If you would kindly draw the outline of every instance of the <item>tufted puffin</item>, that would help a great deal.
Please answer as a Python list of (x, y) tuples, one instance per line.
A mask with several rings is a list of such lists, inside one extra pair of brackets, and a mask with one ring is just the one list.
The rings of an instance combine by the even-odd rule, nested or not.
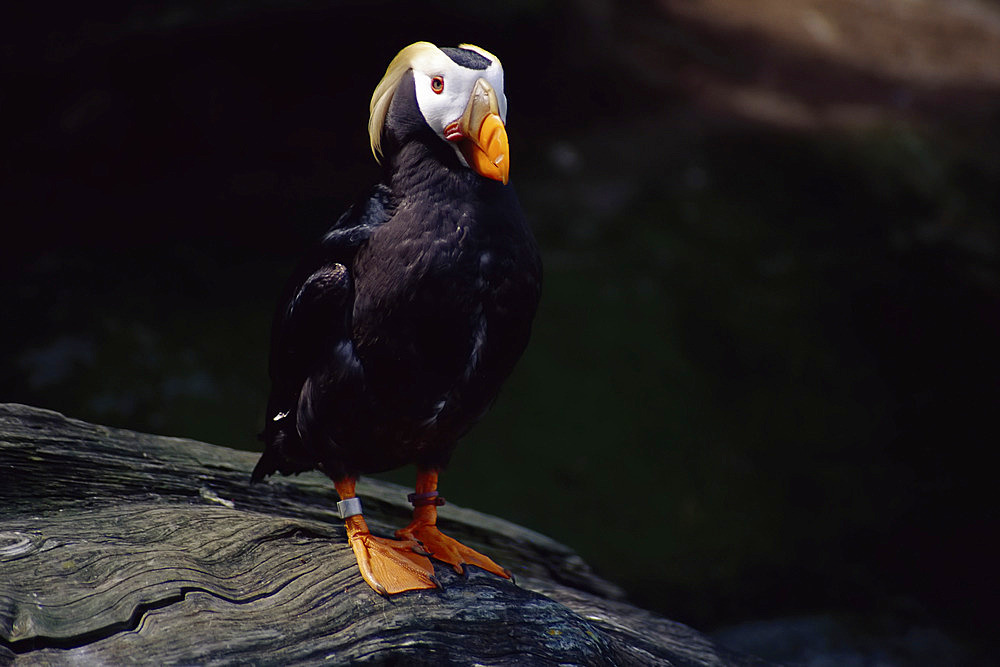
[[(470, 564), (506, 578), (511, 575), (489, 558), (442, 534), (437, 527), (438, 479), (459, 439), (485, 414), (525, 348), (540, 295), (542, 261), (511, 184), (503, 69), (498, 58), (473, 44), (442, 48), (420, 41), (403, 49), (391, 62), (371, 98), (369, 128), (372, 151), (383, 167), (383, 177), (368, 197), (346, 211), (293, 273), (273, 318), (269, 364), (271, 388), (262, 436), (266, 447), (251, 476), (254, 482), (274, 473), (292, 474), (317, 468), (332, 479), (341, 501), (337, 504), (364, 580), (382, 595), (438, 586), (429, 556), (450, 565), (459, 573)], [(416, 464), (413, 520), (391, 540), (370, 535), (355, 489), (357, 476)]]

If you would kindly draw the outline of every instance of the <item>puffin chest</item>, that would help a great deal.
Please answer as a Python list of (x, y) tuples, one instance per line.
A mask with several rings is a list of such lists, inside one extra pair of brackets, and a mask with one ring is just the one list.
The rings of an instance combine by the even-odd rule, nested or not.
[(409, 319), (402, 328), (415, 335), (414, 341), (420, 343), (422, 353), (438, 357), (438, 362), (448, 363), (443, 357), (449, 357), (455, 364), (468, 355), (475, 355), (483, 343), (493, 303), (492, 281), (488, 271), (491, 252), (466, 242), (468, 231), (459, 227), (456, 231), (457, 242), (451, 243), (436, 243), (420, 256), (412, 267), (413, 279), (406, 294), (401, 295), (401, 315)]
[(388, 233), (372, 240), (365, 257), (358, 258), (354, 329), (360, 354), (376, 383), (392, 383), (395, 390), (427, 397), (447, 392), (468, 381), (478, 367), (489, 344), (493, 342), (490, 331), (495, 309), (496, 250), (476, 234), (471, 225), (460, 222), (404, 234)]

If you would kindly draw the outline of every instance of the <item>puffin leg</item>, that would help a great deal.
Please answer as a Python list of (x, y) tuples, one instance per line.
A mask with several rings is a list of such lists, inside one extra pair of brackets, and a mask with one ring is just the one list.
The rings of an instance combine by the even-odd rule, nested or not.
[[(362, 578), (379, 594), (391, 595), (410, 590), (432, 589), (439, 587), (431, 562), (422, 554), (426, 553), (415, 540), (396, 541), (371, 535), (365, 520), (360, 511), (360, 500), (356, 507), (357, 513), (345, 518), (348, 540), (354, 552)], [(342, 503), (355, 497), (355, 478), (346, 478), (334, 483)]]
[(438, 470), (431, 468), (419, 468), (414, 494), (409, 499), (414, 505), (413, 519), (409, 525), (395, 533), (396, 537), (406, 540), (418, 540), (433, 558), (451, 565), (459, 574), (463, 574), (463, 565), (473, 565), (504, 578), (511, 578), (510, 573), (486, 556), (441, 533), (436, 525), (437, 515), (437, 506), (445, 503), (437, 494)]

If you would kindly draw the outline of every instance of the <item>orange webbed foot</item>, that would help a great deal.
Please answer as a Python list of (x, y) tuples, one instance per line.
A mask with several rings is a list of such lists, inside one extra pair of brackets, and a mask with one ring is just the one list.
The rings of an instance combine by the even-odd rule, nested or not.
[(439, 584), (434, 575), (433, 565), (423, 553), (426, 553), (415, 540), (398, 541), (372, 536), (364, 523), (364, 519), (360, 515), (346, 519), (349, 542), (355, 554), (360, 572), (365, 581), (377, 592), (383, 595), (392, 595), (406, 591), (438, 588)]
[(415, 493), (407, 497), (414, 506), (413, 519), (407, 527), (396, 532), (396, 538), (419, 541), (432, 558), (451, 565), (457, 573), (463, 574), (465, 565), (477, 566), (488, 572), (512, 580), (511, 574), (488, 557), (443, 534), (436, 526), (437, 514), (437, 506), (445, 504), (437, 492), (438, 472), (435, 468), (421, 468), (418, 473)]
[(386, 596), (412, 590), (434, 589), (440, 586), (434, 575), (433, 566), (422, 547), (414, 540), (395, 541), (371, 535), (361, 511), (361, 502), (355, 495), (355, 478), (348, 477), (335, 481), (335, 486), (342, 500), (338, 504), (338, 509), (345, 522), (348, 540), (354, 552), (362, 578), (377, 592)]
[(464, 570), (463, 565), (473, 565), (499, 576), (510, 579), (511, 574), (488, 557), (462, 544), (456, 540), (442, 533), (436, 526), (427, 524), (415, 519), (409, 526), (396, 532), (396, 537), (407, 540), (416, 540), (420, 542), (432, 558), (451, 565), (457, 573), (462, 574)]

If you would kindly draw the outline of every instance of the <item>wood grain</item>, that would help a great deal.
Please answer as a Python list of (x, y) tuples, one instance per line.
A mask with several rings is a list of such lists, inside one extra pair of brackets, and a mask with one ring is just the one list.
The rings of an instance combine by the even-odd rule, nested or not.
[[(11, 404), (0, 405), (0, 663), (57, 664), (179, 663), (184, 664), (344, 664), (356, 662), (422, 664), (730, 665), (762, 664), (755, 659), (726, 651), (695, 631), (629, 605), (617, 587), (595, 576), (574, 552), (551, 539), (501, 519), (451, 505), (440, 508), (440, 525), (450, 534), (494, 557), (515, 573), (516, 585), (473, 568), (465, 577), (437, 565), (443, 590), (412, 592), (386, 599), (376, 594), (360, 578), (340, 520), (332, 512), (336, 497), (331, 482), (317, 473), (251, 486), (247, 480), (257, 455), (183, 439), (153, 436), (80, 422), (49, 411)], [(364, 479), (357, 485), (373, 532), (389, 535), (409, 517), (405, 488)]]

